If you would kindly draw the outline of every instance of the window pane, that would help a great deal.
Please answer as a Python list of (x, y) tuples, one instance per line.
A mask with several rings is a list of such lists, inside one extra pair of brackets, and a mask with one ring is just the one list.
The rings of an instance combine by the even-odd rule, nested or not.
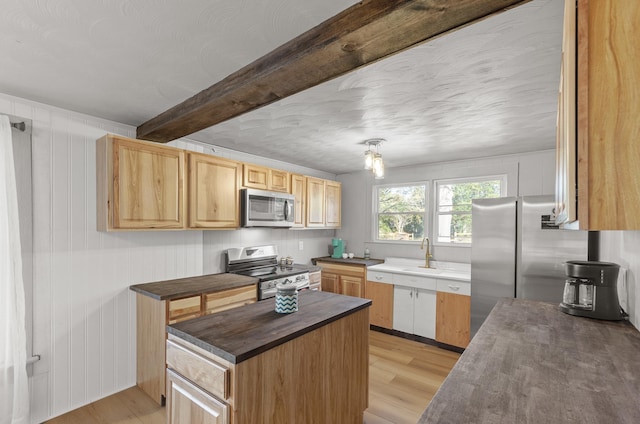
[(424, 185), (417, 185), (415, 186), (387, 187), (382, 187), (378, 189), (378, 213), (425, 212), (425, 189)]
[(442, 215), (438, 217), (438, 242), (451, 243), (471, 243), (471, 214), (460, 214), (458, 215)]
[(500, 197), (501, 191), (501, 180), (490, 180), (488, 181), (470, 182), (443, 184), (439, 184), (438, 189), (438, 212), (471, 212), (471, 199), (480, 198), (493, 198)]
[(445, 243), (471, 243), (471, 218), (472, 200), (478, 198), (495, 198), (500, 197), (502, 188), (503, 178), (476, 181), (470, 180), (465, 181), (441, 183), (437, 183), (437, 230), (437, 241)]
[(424, 214), (399, 214), (382, 213), (378, 215), (378, 233), (377, 238), (380, 240), (421, 240), (424, 233)]

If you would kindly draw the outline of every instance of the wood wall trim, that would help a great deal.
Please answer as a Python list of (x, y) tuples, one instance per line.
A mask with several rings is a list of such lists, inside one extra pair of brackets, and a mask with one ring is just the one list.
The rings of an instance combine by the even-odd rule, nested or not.
[(431, 39), (481, 20), (531, 0), (461, 0), (453, 2), (448, 0), (365, 0), (334, 16), (204, 90), (137, 127), (137, 138), (164, 143), (188, 135), (284, 98)]

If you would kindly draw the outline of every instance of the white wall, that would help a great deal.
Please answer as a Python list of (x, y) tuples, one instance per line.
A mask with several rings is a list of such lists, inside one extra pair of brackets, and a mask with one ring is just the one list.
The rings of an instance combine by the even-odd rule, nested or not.
[[(627, 290), (626, 298), (627, 310), (631, 323), (640, 330), (640, 231), (603, 231), (601, 234), (601, 251), (600, 260), (619, 264), (622, 268), (627, 270), (626, 276)], [(620, 291), (619, 296), (624, 297), (624, 293)], [(625, 303), (623, 299), (620, 303)]]
[(135, 298), (128, 289), (130, 284), (200, 274), (202, 270), (202, 232), (100, 233), (95, 230), (95, 140), (107, 132), (135, 136), (135, 128), (0, 94), (0, 112), (32, 120), (33, 208), (33, 352), (41, 355), (41, 360), (34, 364), (31, 382), (32, 402), (32, 422), (40, 422), (135, 384)]
[[(310, 257), (325, 255), (334, 230), (297, 231), (244, 229), (236, 231), (208, 232), (205, 244), (202, 231), (102, 233), (96, 231), (95, 158), (95, 140), (108, 132), (135, 138), (135, 128), (6, 95), (0, 93), (0, 112), (32, 120), (33, 210), (33, 328), (33, 353), (42, 356), (34, 365), (31, 386), (32, 422), (40, 422), (135, 385), (136, 371), (135, 297), (128, 287), (134, 284), (223, 271), (219, 266), (222, 248), (273, 241), (279, 245), (282, 254), (291, 254), (297, 262), (308, 263)], [(216, 155), (267, 165), (325, 178), (333, 178), (330, 174), (217, 148)], [(170, 144), (181, 148), (212, 153), (210, 149), (185, 139)], [(299, 240), (303, 241), (303, 250), (297, 250)]]
[[(337, 179), (342, 182), (342, 229), (337, 231), (337, 236), (344, 239), (352, 252), (362, 257), (365, 247), (370, 249), (372, 257), (383, 259), (387, 257), (396, 256), (420, 259), (425, 253), (415, 245), (392, 243), (372, 243), (372, 198), (374, 185), (427, 181), (432, 182), (437, 179), (442, 179), (507, 174), (507, 196), (550, 194), (555, 193), (555, 151), (551, 150), (526, 154), (413, 166), (400, 168), (389, 168), (385, 170), (385, 179), (376, 181), (369, 171), (338, 175)], [(470, 263), (470, 247), (452, 247), (435, 245), (432, 250), (435, 260)], [(434, 203), (433, 183), (431, 185), (430, 204)], [(433, 234), (430, 218), (428, 234)]]

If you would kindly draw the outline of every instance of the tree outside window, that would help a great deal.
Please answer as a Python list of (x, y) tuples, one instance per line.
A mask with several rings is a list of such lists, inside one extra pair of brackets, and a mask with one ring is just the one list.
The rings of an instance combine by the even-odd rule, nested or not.
[(459, 180), (437, 181), (436, 186), (437, 199), (436, 214), (437, 243), (463, 244), (470, 244), (472, 239), (472, 221), (471, 208), (473, 199), (484, 198), (496, 198), (501, 196), (505, 189), (505, 176), (478, 178)]
[(380, 241), (404, 241), (421, 240), (424, 235), (426, 204), (426, 184), (413, 184), (415, 185), (392, 186), (381, 186), (377, 188), (377, 230), (376, 239)]

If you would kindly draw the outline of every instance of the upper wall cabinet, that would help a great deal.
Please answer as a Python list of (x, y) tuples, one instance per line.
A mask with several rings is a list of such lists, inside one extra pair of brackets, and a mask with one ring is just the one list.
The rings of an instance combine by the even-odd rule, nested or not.
[(325, 226), (331, 228), (340, 228), (341, 224), (341, 183), (335, 181), (327, 180), (325, 182)]
[(288, 172), (269, 168), (251, 164), (243, 164), (243, 187), (282, 192), (289, 193), (289, 179), (290, 177)]
[(291, 174), (290, 193), (294, 195), (295, 199), (294, 212), (295, 218), (293, 227), (300, 228), (305, 226), (306, 210), (306, 177), (303, 175), (295, 174)]
[(183, 198), (184, 192), (184, 151), (154, 143), (141, 141), (114, 135), (108, 134), (97, 141), (96, 149), (97, 191), (97, 229), (101, 231), (126, 230), (179, 229), (185, 228), (185, 219)]
[[(575, 72), (565, 66), (571, 57), (564, 59), (563, 81), (575, 80), (576, 103), (565, 92), (560, 95), (559, 146), (567, 146), (558, 150), (558, 169), (557, 180), (568, 187), (577, 186), (577, 196), (562, 194), (563, 190), (557, 190), (560, 213), (564, 205), (570, 211), (576, 205), (579, 228), (591, 230), (640, 230), (640, 144), (640, 72), (640, 44), (636, 42), (640, 33), (640, 2), (632, 1), (602, 0), (598, 1), (578, 0), (576, 13), (574, 0), (566, 0), (565, 35), (565, 55), (574, 48), (577, 53), (577, 65)], [(567, 152), (577, 148), (577, 161), (573, 161)], [(562, 221), (567, 224), (574, 220), (569, 212)], [(575, 140), (570, 139), (572, 127), (576, 133)], [(573, 20), (571, 14), (577, 15), (577, 21)], [(571, 122), (573, 112), (577, 118)]]
[(189, 228), (231, 229), (240, 227), (239, 216), (239, 204), (240, 175), (241, 163), (209, 155), (189, 152), (188, 157), (189, 176), (188, 181), (188, 206)]
[(341, 183), (334, 181), (311, 177), (306, 177), (306, 201), (307, 205), (306, 216), (306, 226), (310, 228), (340, 228), (341, 224)]

